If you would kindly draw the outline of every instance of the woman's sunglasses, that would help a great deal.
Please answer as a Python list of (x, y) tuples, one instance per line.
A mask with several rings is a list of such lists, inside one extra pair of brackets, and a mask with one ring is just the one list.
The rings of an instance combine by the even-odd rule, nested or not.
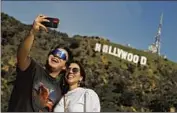
[(72, 73), (76, 74), (77, 73), (81, 70), (78, 68), (68, 68), (67, 71), (68, 72), (72, 71)]
[(52, 51), (51, 54), (60, 59), (65, 60), (66, 60), (66, 56), (65, 52), (58, 49), (56, 49)]

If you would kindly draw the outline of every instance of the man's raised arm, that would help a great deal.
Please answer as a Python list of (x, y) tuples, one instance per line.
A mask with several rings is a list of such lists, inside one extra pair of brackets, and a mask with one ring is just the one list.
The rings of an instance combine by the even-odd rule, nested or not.
[(47, 29), (43, 24), (42, 26), (41, 22), (46, 21), (48, 22), (50, 20), (44, 19), (47, 17), (43, 15), (39, 15), (34, 21), (32, 28), (27, 36), (24, 40), (20, 45), (17, 52), (17, 66), (21, 69), (19, 70), (25, 71), (29, 66), (31, 62), (31, 60), (28, 55), (29, 55), (34, 39), (35, 35), (39, 30), (40, 28), (44, 28), (47, 33)]

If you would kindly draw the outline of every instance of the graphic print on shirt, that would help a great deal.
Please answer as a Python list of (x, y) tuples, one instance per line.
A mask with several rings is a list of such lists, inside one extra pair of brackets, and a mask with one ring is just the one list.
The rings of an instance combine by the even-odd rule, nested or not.
[(56, 100), (56, 91), (52, 88), (46, 85), (45, 86), (43, 82), (39, 82), (37, 85), (36, 83), (33, 89), (33, 93), (34, 103), (41, 112), (42, 110), (40, 109), (46, 108), (49, 110), (47, 111), (52, 111), (53, 106)]

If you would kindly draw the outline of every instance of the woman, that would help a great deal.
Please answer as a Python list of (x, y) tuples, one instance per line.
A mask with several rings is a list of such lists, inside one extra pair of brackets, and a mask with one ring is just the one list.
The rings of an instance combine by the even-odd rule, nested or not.
[(100, 103), (98, 95), (97, 96), (96, 92), (91, 89), (86, 88), (82, 87), (86, 84), (84, 84), (86, 75), (84, 70), (80, 63), (76, 61), (72, 61), (68, 67), (65, 78), (67, 83), (69, 87), (67, 92), (62, 98), (59, 103), (55, 106), (54, 111), (55, 112), (100, 112)]

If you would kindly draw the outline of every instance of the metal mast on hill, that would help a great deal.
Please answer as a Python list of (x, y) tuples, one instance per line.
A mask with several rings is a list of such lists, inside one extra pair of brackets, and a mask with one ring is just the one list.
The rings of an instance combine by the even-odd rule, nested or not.
[(155, 47), (156, 45), (158, 55), (160, 55), (160, 45), (161, 47), (160, 39), (162, 26), (163, 18), (163, 13), (161, 14), (160, 23), (158, 29), (157, 35), (155, 37)]
[(160, 23), (158, 27), (158, 31), (155, 37), (155, 43), (151, 45), (150, 44), (149, 50), (153, 53), (157, 53), (159, 56), (160, 54), (161, 41), (160, 43), (161, 39), (160, 41), (161, 33), (161, 32), (163, 20), (163, 14), (162, 12), (160, 19)]

